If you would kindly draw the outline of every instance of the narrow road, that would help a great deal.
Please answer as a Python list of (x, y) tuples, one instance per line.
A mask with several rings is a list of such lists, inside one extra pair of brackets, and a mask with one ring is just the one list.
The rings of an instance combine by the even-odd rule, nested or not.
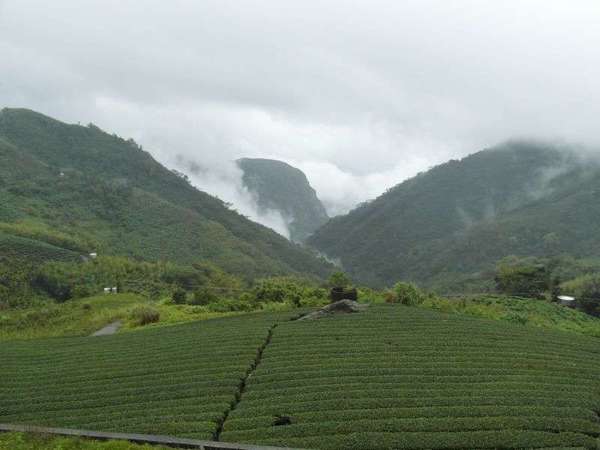
[(121, 327), (123, 322), (119, 321), (115, 321), (92, 334), (91, 336), (93, 337), (98, 336), (103, 336), (115, 334)]

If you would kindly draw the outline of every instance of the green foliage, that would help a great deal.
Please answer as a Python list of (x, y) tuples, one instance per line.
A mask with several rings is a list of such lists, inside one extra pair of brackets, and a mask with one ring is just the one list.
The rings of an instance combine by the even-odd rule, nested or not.
[(576, 298), (577, 306), (587, 313), (600, 317), (600, 273), (585, 275), (564, 283), (561, 285), (561, 290), (572, 295)]
[(344, 272), (338, 271), (330, 275), (328, 282), (329, 286), (333, 288), (346, 288), (350, 286), (352, 282), (348, 276)]
[(12, 266), (19, 266), (37, 264), (43, 263), (47, 261), (74, 261), (79, 259), (79, 255), (72, 251), (52, 245), (47, 243), (5, 233), (0, 230), (0, 263), (3, 262)]
[(140, 326), (144, 326), (153, 323), (157, 323), (160, 319), (160, 314), (158, 310), (149, 306), (136, 306), (132, 311), (130, 315), (130, 319), (135, 325)]
[(71, 274), (65, 266), (58, 263), (49, 263), (35, 275), (32, 281), (32, 286), (44, 292), (52, 298), (60, 302), (63, 302), (72, 298), (73, 294), (72, 288), (68, 279)]
[(162, 450), (166, 450), (166, 447), (134, 444), (126, 441), (101, 441), (88, 439), (50, 436), (32, 434), (16, 433), (5, 433), (0, 435), (0, 450)]
[(495, 278), (497, 291), (510, 295), (520, 296), (543, 297), (544, 292), (550, 288), (550, 281), (548, 272), (543, 265), (523, 264), (513, 264), (502, 262), (498, 266)]
[(600, 337), (600, 320), (582, 312), (548, 301), (490, 295), (475, 295), (449, 299), (433, 296), (429, 296), (420, 306), (448, 313), (460, 313), (489, 319), (512, 322), (533, 327), (566, 331), (592, 336)]
[[(135, 319), (133, 309), (151, 307), (160, 313), (160, 325), (192, 321), (257, 310), (282, 311), (309, 306), (319, 306), (327, 303), (327, 292), (310, 280), (289, 277), (259, 280), (254, 287), (244, 287), (238, 279), (208, 265), (195, 265), (194, 269), (205, 282), (190, 293), (175, 285), (166, 283), (163, 277), (172, 282), (172, 274), (180, 270), (169, 264), (139, 263), (124, 258), (100, 257), (74, 266), (78, 269), (73, 272), (66, 271), (67, 287), (76, 293), (88, 288), (95, 293), (102, 292), (102, 287), (97, 290), (92, 286), (118, 285), (120, 294), (103, 294), (80, 298), (75, 295), (72, 299), (60, 304), (40, 298), (28, 304), (17, 304), (21, 308), (0, 307), (0, 340), (19, 338), (89, 334), (116, 320), (123, 322), (126, 329), (140, 326), (140, 321)], [(59, 269), (73, 269), (69, 266), (58, 265)], [(51, 267), (57, 268), (54, 262)]]
[(209, 288), (200, 288), (194, 291), (193, 295), (192, 304), (195, 305), (208, 305), (214, 303), (218, 301), (218, 296)]
[(245, 301), (243, 296), (239, 298), (220, 298), (215, 302), (211, 303), (207, 305), (207, 309), (212, 312), (218, 312), (222, 313), (231, 312), (247, 312), (261, 310), (264, 305), (260, 304), (256, 304), (251, 302)]
[(29, 283), (32, 288), (58, 301), (63, 301), (73, 298), (82, 298), (102, 292), (105, 287), (117, 287), (119, 292), (133, 292), (143, 294), (155, 299), (163, 295), (172, 293), (175, 303), (186, 303), (186, 289), (193, 289), (197, 286), (218, 287), (223, 295), (227, 295), (244, 287), (245, 283), (240, 279), (209, 264), (194, 264), (194, 266), (181, 266), (166, 262), (143, 262), (121, 257), (99, 256), (82, 262), (49, 262), (34, 270), (30, 268), (22, 278), (21, 283)]
[(38, 297), (30, 284), (31, 273), (35, 269), (26, 265), (13, 264), (11, 265), (0, 262), (0, 310), (7, 308), (21, 306), (29, 306), (36, 303)]
[(174, 265), (166, 263), (153, 263), (137, 262), (127, 258), (119, 257), (100, 256), (83, 262), (70, 263), (58, 262), (49, 262), (40, 267), (33, 275), (32, 285), (56, 300), (62, 301), (72, 298), (84, 297), (102, 292), (105, 287), (117, 287), (117, 290), (141, 293), (149, 293), (166, 290), (170, 284), (170, 279), (164, 275), (174, 270)]
[(0, 310), (0, 341), (12, 339), (29, 339), (42, 337), (84, 335), (88, 335), (98, 330), (107, 324), (116, 320), (124, 320), (129, 317), (130, 310), (137, 305), (146, 304), (147, 300), (140, 296), (132, 294), (119, 294), (117, 295), (103, 295), (86, 298), (84, 302), (73, 301), (57, 304), (48, 301), (39, 303), (26, 309), (22, 308), (14, 309)]
[(8, 234), (46, 243), (60, 248), (69, 250), (80, 253), (89, 253), (99, 245), (93, 242), (86, 242), (59, 231), (50, 228), (45, 224), (33, 222), (5, 223), (0, 222), (0, 232)]
[(327, 303), (327, 292), (323, 289), (306, 280), (292, 277), (276, 277), (265, 279), (257, 280), (247, 296), (243, 297), (247, 301), (254, 304), (281, 303), (288, 303), (297, 306), (305, 306)]
[(328, 218), (327, 212), (314, 191), (303, 172), (281, 161), (265, 159), (258, 159), (244, 158), (237, 161), (238, 165), (244, 171), (242, 180), (246, 188), (257, 197), (259, 208), (264, 211), (273, 210), (280, 212), (284, 217), (293, 219), (289, 224), (290, 238), (296, 242), (302, 242), (320, 226), (327, 222)]
[(178, 304), (185, 304), (187, 301), (187, 295), (186, 291), (180, 288), (178, 288), (173, 291), (172, 295), (172, 299), (173, 303)]
[(401, 282), (397, 282), (394, 286), (393, 292), (394, 296), (390, 302), (397, 302), (402, 304), (411, 306), (418, 305), (424, 302), (427, 297), (426, 294), (421, 291), (413, 285), (409, 283)]
[[(161, 321), (146, 326), (159, 327), (193, 321), (203, 320), (239, 314), (240, 312), (259, 308), (253, 308), (239, 300), (220, 299), (216, 302), (205, 307), (188, 305), (174, 305), (166, 299), (157, 301), (135, 294), (103, 294), (76, 301), (71, 301), (59, 304), (47, 301), (41, 301), (37, 304), (26, 309), (0, 309), (0, 341), (66, 336), (87, 336), (113, 322), (120, 321), (124, 324), (121, 331), (133, 331), (140, 327), (139, 321), (132, 320), (132, 310), (149, 307), (159, 312)], [(292, 308), (284, 304), (278, 311), (286, 311)]]
[(497, 260), (509, 255), (527, 255), (552, 258), (565, 254), (594, 257), (600, 253), (600, 241), (596, 225), (600, 219), (600, 205), (592, 194), (600, 189), (600, 166), (595, 162), (579, 159), (571, 149), (554, 145), (531, 142), (509, 142), (503, 145), (471, 155), (459, 161), (447, 162), (396, 186), (378, 198), (357, 208), (345, 216), (333, 218), (310, 237), (307, 242), (331, 258), (339, 259), (345, 269), (359, 282), (379, 287), (388, 286), (398, 279), (409, 280), (430, 288), (440, 288), (447, 292), (468, 287), (480, 293)]
[(228, 209), (220, 200), (196, 189), (183, 179), (161, 165), (134, 143), (103, 132), (95, 126), (87, 127), (65, 124), (31, 111), (16, 109), (3, 109), (0, 113), (0, 251), (4, 257), (4, 244), (9, 239), (21, 248), (10, 253), (10, 262), (17, 256), (30, 255), (29, 262), (37, 264), (41, 259), (78, 259), (81, 253), (96, 252), (102, 255), (120, 255), (148, 261), (168, 260), (183, 266), (209, 260), (228, 272), (248, 280), (266, 276), (299, 273), (326, 277), (330, 266), (311, 252), (289, 242), (274, 232)]

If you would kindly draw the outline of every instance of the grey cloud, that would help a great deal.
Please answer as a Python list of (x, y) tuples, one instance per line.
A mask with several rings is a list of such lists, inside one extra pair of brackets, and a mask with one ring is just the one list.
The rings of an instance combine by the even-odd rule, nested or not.
[(596, 121), (600, 114), (600, 63), (596, 54), (600, 44), (600, 4), (595, 0), (540, 0), (499, 2), (428, 0), (383, 1), (307, 0), (300, 1), (248, 0), (161, 1), (105, 0), (0, 0), (0, 105), (30, 107), (68, 121), (93, 122), (107, 130), (136, 138), (161, 161), (176, 165), (175, 154), (214, 170), (210, 175), (194, 175), (195, 184), (215, 194), (229, 195), (238, 208), (251, 208), (251, 200), (225, 185), (240, 186), (228, 164), (240, 156), (262, 156), (283, 159), (302, 167), (332, 213), (343, 212), (418, 171), (448, 159), (464, 155), (512, 137), (558, 138), (590, 145), (600, 144)]

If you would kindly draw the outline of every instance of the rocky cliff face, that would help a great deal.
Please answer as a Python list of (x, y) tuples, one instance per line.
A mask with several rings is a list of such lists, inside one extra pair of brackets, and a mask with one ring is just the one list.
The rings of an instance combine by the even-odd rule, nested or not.
[(306, 176), (302, 171), (283, 162), (275, 160), (243, 158), (237, 161), (243, 172), (243, 182), (246, 188), (256, 196), (259, 207), (264, 210), (273, 210), (281, 213), (288, 223), (291, 241), (303, 242), (319, 227), (328, 221), (328, 216), (324, 207), (318, 198), (315, 191), (310, 185)]

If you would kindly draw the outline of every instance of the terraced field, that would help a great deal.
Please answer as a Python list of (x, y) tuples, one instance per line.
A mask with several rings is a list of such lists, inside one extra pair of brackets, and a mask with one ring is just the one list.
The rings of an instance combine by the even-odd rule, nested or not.
[(73, 251), (59, 247), (40, 241), (12, 235), (0, 231), (0, 254), (3, 257), (13, 261), (23, 261), (32, 262), (38, 264), (51, 260), (66, 261), (74, 261), (79, 260), (79, 254)]
[[(368, 449), (391, 448), (510, 448), (565, 447), (597, 448), (600, 431), (600, 340), (563, 333), (545, 332), (516, 325), (399, 306), (377, 306), (364, 313), (311, 321), (291, 322), (279, 326), (256, 371), (250, 378), (242, 400), (225, 424), (222, 440), (320, 448)], [(292, 424), (273, 426), (275, 416), (288, 416)]]
[(254, 314), (100, 338), (75, 338), (1, 343), (0, 350), (0, 422), (75, 427), (98, 430), (165, 434), (194, 438), (323, 449), (454, 448), (596, 448), (600, 447), (600, 340), (571, 334), (545, 331), (507, 323), (396, 305), (371, 306), (366, 312), (311, 321), (289, 321), (290, 314)]

